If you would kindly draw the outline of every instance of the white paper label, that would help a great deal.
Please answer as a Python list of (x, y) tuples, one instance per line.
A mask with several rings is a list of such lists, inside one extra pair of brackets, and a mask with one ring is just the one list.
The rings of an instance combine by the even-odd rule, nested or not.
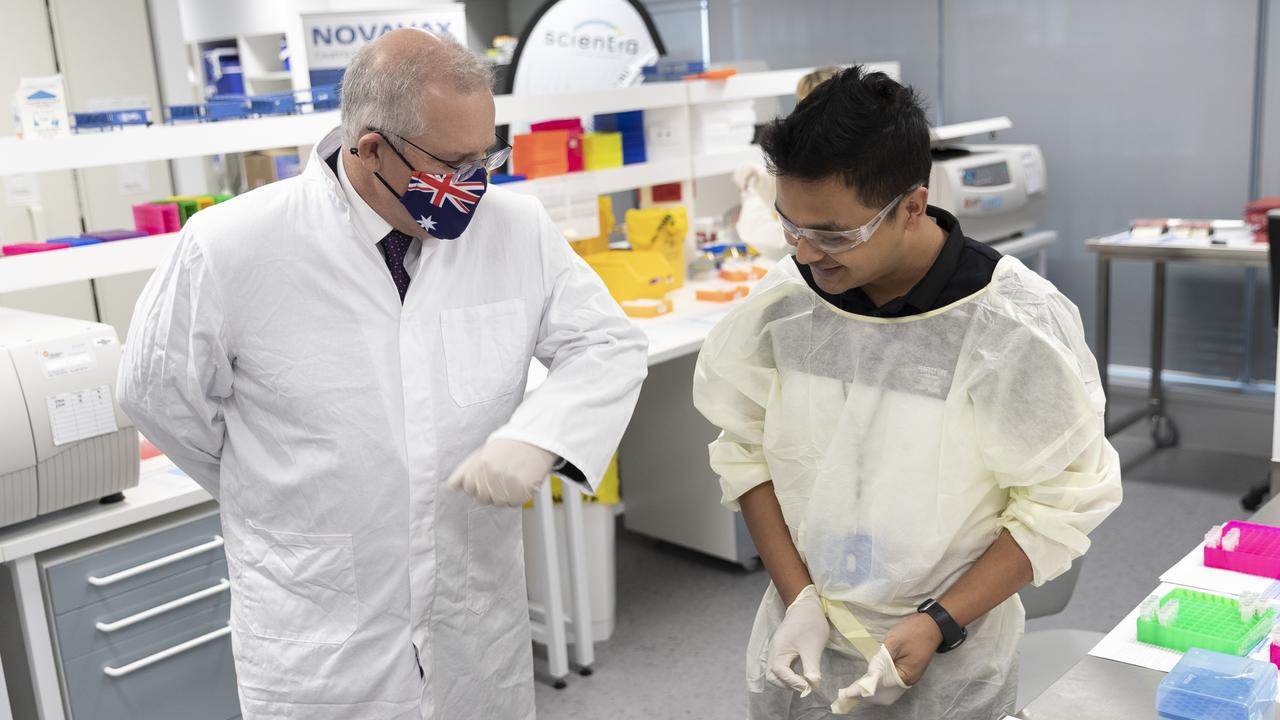
[(3, 180), (6, 201), (9, 206), (35, 206), (40, 205), (40, 198), (38, 182), (35, 174), (6, 175)]
[(147, 193), (151, 192), (151, 183), (147, 165), (138, 163), (117, 166), (117, 170), (119, 189), (122, 194)]
[(59, 350), (46, 350), (42, 353), (43, 357), (44, 371), (47, 378), (53, 378), (91, 370), (96, 366), (95, 357), (88, 343), (79, 343)]
[(103, 385), (77, 391), (48, 396), (47, 401), (53, 444), (59, 446), (115, 432), (119, 429), (115, 420), (114, 403), (109, 385)]

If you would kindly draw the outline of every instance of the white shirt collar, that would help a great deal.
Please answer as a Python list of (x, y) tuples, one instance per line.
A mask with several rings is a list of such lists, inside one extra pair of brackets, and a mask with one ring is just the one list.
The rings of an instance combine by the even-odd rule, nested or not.
[(357, 227), (363, 232), (367, 240), (372, 244), (378, 243), (394, 228), (376, 212), (369, 205), (354, 188), (350, 182), (345, 169), (344, 157), (348, 150), (343, 146), (339, 151), (339, 156), (337, 160), (339, 181), (348, 203), (352, 209)]

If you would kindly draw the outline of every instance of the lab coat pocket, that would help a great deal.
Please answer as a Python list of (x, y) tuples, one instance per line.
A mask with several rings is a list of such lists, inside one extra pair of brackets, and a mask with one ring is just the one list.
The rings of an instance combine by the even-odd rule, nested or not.
[(523, 301), (518, 298), (500, 302), (441, 311), (441, 325), (450, 394), (459, 407), (463, 407), (485, 402), (509, 395), (521, 388), (519, 384), (530, 358), (527, 346), (526, 316)]
[(358, 620), (358, 604), (352, 535), (317, 535), (270, 531), (248, 522), (249, 531), (244, 538), (244, 555), (238, 569), (236, 589), (243, 612), (239, 615), (252, 633), (261, 638), (321, 644), (342, 644), (354, 633)]
[(522, 593), (524, 580), (522, 568), (522, 537), (520, 510), (511, 508), (479, 507), (469, 511), (467, 521), (467, 548), (466, 601), (468, 610), (477, 615), (486, 614), (496, 598), (512, 590), (512, 585), (518, 582)]

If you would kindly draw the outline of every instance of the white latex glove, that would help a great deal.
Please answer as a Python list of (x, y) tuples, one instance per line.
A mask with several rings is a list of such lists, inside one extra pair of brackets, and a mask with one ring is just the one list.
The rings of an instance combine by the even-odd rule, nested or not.
[[(806, 697), (821, 681), (821, 657), (829, 639), (829, 624), (814, 586), (810, 584), (804, 588), (787, 609), (784, 618), (772, 636), (768, 650), (766, 679), (775, 686), (800, 692)], [(802, 676), (793, 670), (792, 665), (799, 658)]]
[(863, 701), (876, 705), (892, 705), (911, 687), (904, 683), (899, 674), (888, 649), (882, 644), (877, 654), (870, 659), (867, 672), (851, 685), (839, 691), (837, 698), (830, 708), (832, 712), (838, 714), (848, 714), (858, 703)]
[(749, 192), (757, 182), (761, 173), (765, 169), (757, 163), (744, 163), (735, 169), (732, 176), (735, 184), (741, 192)]
[(493, 439), (463, 461), (448, 480), (448, 487), (453, 490), (461, 490), (474, 498), (479, 504), (519, 507), (531, 500), (546, 480), (556, 460), (555, 455), (540, 448), (515, 440)]

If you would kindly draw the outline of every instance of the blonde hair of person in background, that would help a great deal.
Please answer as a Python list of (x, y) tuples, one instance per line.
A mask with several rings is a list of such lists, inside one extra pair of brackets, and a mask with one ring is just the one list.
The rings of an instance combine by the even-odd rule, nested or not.
[(803, 76), (798, 82), (795, 91), (797, 102), (804, 100), (815, 89), (821, 84), (839, 73), (842, 68), (835, 66), (830, 66), (817, 69)]

